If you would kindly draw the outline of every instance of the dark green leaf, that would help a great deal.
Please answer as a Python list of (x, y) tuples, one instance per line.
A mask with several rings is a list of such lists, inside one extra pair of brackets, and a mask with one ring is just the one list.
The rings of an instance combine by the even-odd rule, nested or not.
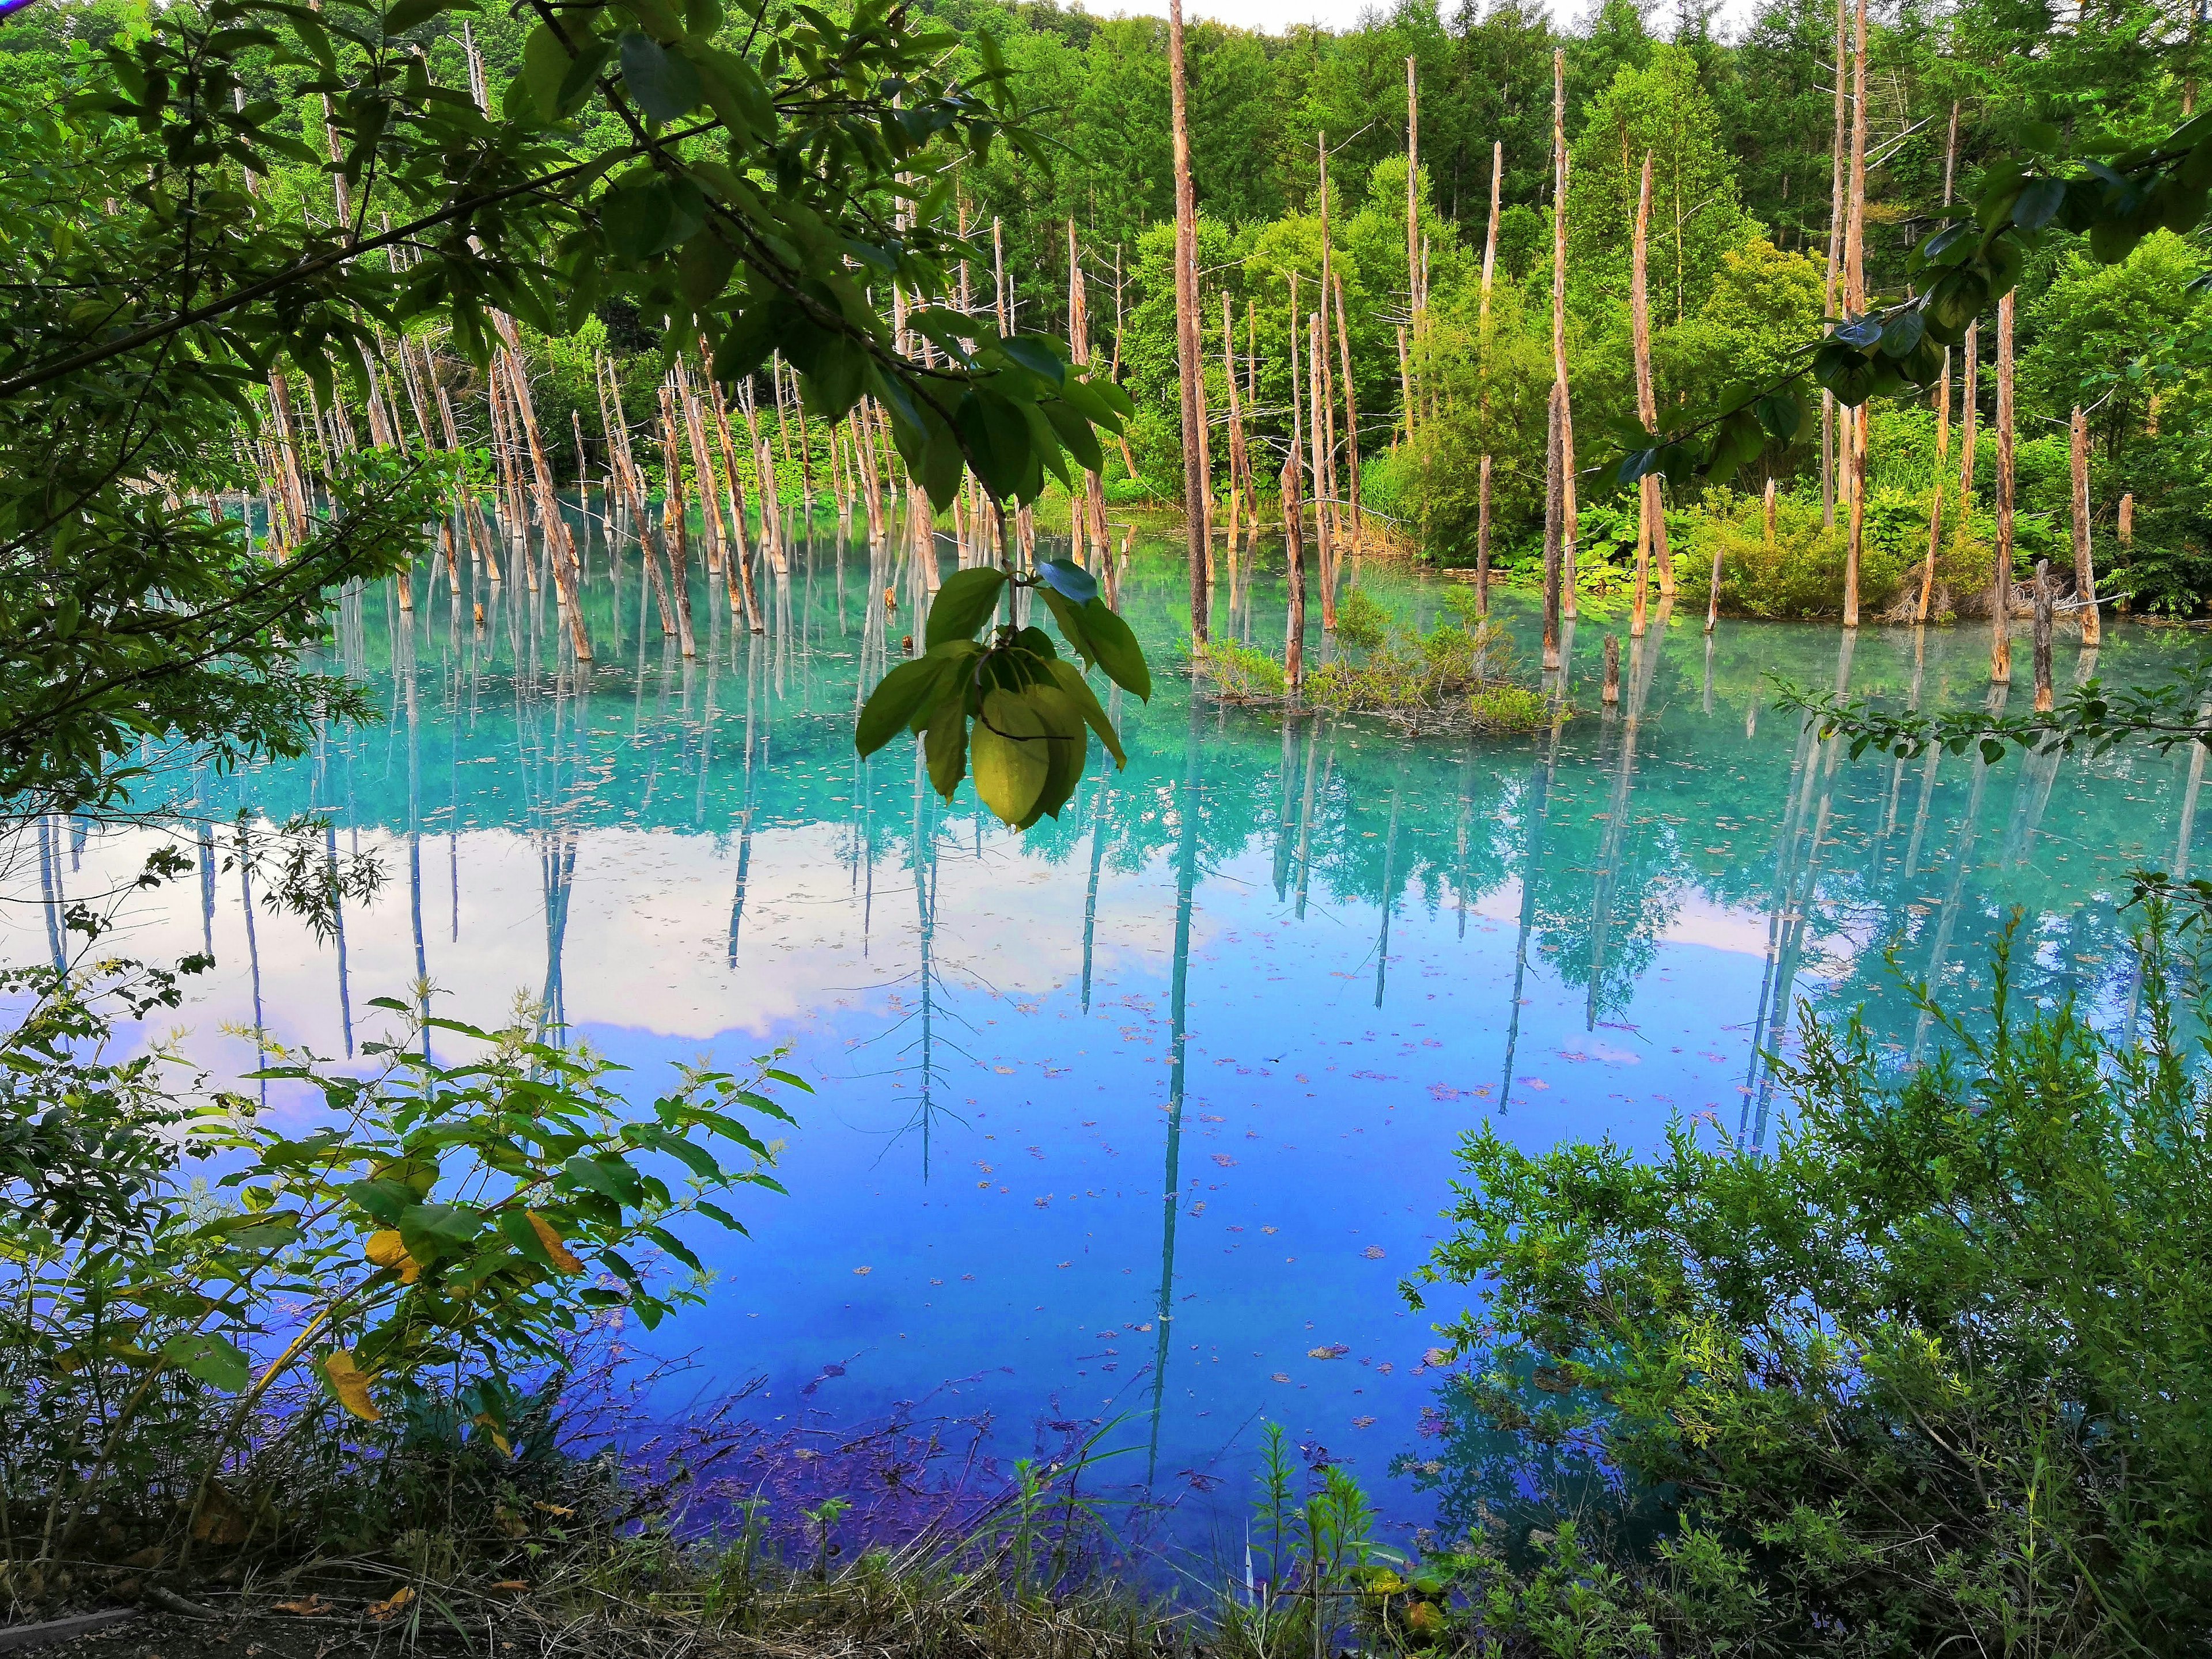
[(864, 757), (879, 750), (910, 722), (917, 710), (937, 695), (948, 665), (948, 659), (933, 653), (895, 667), (878, 682), (863, 706), (856, 726), (855, 743), (858, 752)]
[(674, 121), (702, 102), (703, 90), (699, 74), (687, 58), (673, 54), (642, 31), (630, 29), (620, 37), (619, 48), (623, 83), (649, 118), (664, 124)]
[(933, 648), (956, 640), (972, 640), (977, 630), (990, 620), (1006, 579), (1004, 571), (990, 567), (977, 567), (955, 573), (944, 581), (932, 605), (925, 628), (925, 648)]
[(1134, 635), (1126, 622), (1107, 606), (1101, 599), (1093, 599), (1081, 608), (1083, 626), (1095, 649), (1097, 664), (1110, 679), (1144, 701), (1149, 701), (1151, 684), (1149, 670)]

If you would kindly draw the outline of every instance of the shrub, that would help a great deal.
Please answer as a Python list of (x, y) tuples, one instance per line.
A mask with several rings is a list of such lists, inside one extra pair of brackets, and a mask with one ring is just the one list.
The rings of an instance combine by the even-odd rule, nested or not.
[[(1777, 534), (1771, 544), (1765, 539), (1762, 500), (1717, 491), (1686, 519), (1678, 542), (1678, 568), (1685, 604), (1707, 599), (1715, 545), (1722, 553), (1722, 608), (1731, 614), (1763, 617), (1795, 618), (1835, 616), (1842, 611), (1848, 532), (1840, 510), (1834, 527), (1823, 527), (1818, 500), (1782, 495), (1776, 502)], [(1859, 599), (1863, 611), (1876, 611), (1908, 592), (1917, 599), (1918, 573), (1927, 549), (1928, 499), (1899, 488), (1869, 489), (1860, 569)], [(1956, 593), (1974, 590), (1988, 582), (1988, 550), (1978, 523), (1957, 524), (1955, 498), (1947, 503), (1947, 544), (1939, 556), (1937, 580)]]
[(1283, 696), (1287, 687), (1283, 665), (1267, 654), (1223, 639), (1194, 643), (1194, 659), (1200, 672), (1212, 681), (1218, 694), (1226, 700), (1238, 702)]
[(1511, 686), (1507, 678), (1515, 665), (1510, 637), (1497, 624), (1474, 617), (1472, 591), (1454, 588), (1443, 600), (1448, 618), (1426, 633), (1394, 624), (1382, 605), (1363, 588), (1353, 587), (1339, 605), (1336, 638), (1340, 647), (1360, 654), (1340, 657), (1308, 673), (1304, 695), (1316, 704), (1349, 712), (1370, 712), (1472, 722), (1487, 730), (1528, 730), (1546, 719), (1541, 698)]
[(1855, 1012), (1843, 1024), (1808, 1018), (1802, 1058), (1778, 1071), (1797, 1109), (1767, 1154), (1678, 1119), (1656, 1159), (1605, 1141), (1525, 1154), (1486, 1126), (1465, 1142), (1450, 1236), (1410, 1287), (1481, 1285), (1484, 1304), (1442, 1328), (1476, 1364), (1454, 1395), (1460, 1478), (1445, 1509), (1491, 1519), (1462, 1564), (1496, 1651), (1523, 1651), (1574, 1595), (1583, 1626), (1618, 1631), (1626, 1652), (2171, 1654), (2203, 1651), (2212, 1629), (2212, 1361), (2203, 1336), (2212, 1319), (2212, 1085), (2180, 1037), (2162, 918), (2154, 909), (2142, 943), (2148, 1041), (2108, 1039), (2066, 1004), (2024, 1012), (2010, 1002), (2002, 950), (1987, 1036), (1914, 994), (1942, 1036), (1940, 1058), (1915, 1068), (1893, 1065)]
[(12, 1218), (0, 1264), (0, 1390), (12, 1431), (0, 1448), (0, 1547), (30, 1565), (25, 1586), (101, 1538), (118, 1553), (146, 1546), (172, 1557), (299, 1530), (276, 1472), (296, 1462), (304, 1426), (336, 1469), (371, 1462), (385, 1417), (488, 1468), (505, 1464), (534, 1409), (532, 1378), (564, 1364), (564, 1345), (599, 1315), (618, 1310), (649, 1328), (698, 1291), (649, 1272), (648, 1250), (701, 1268), (674, 1226), (693, 1214), (738, 1228), (716, 1200), (741, 1184), (772, 1187), (769, 1150), (740, 1115), (788, 1119), (761, 1089), (799, 1080), (762, 1062), (744, 1076), (687, 1067), (672, 1090), (638, 1111), (613, 1087), (613, 1063), (547, 1038), (532, 1010), (489, 1032), (380, 999), (398, 1024), (356, 1075), (274, 1045), (260, 1079), (291, 1082), (321, 1109), (266, 1114), (244, 1095), (205, 1091), (165, 1054), (112, 1060), (115, 1015), (174, 1001), (170, 976), (112, 963), (87, 978), (43, 968), (0, 981), (29, 1011), (0, 1041), (0, 1195)]

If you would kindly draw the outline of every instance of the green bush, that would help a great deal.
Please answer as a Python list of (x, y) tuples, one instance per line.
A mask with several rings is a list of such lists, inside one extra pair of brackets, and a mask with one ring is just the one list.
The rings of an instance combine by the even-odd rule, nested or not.
[(1445, 619), (1425, 633), (1395, 624), (1386, 610), (1363, 587), (1349, 589), (1337, 609), (1336, 644), (1346, 653), (1310, 672), (1304, 694), (1313, 703), (1339, 710), (1469, 720), (1486, 730), (1528, 730), (1544, 722), (1543, 700), (1510, 684), (1514, 659), (1510, 639), (1500, 627), (1474, 616), (1473, 591), (1455, 588), (1444, 596)]
[[(676, 1227), (693, 1215), (738, 1228), (717, 1200), (742, 1185), (774, 1187), (770, 1150), (743, 1117), (789, 1118), (762, 1091), (769, 1079), (805, 1086), (762, 1061), (743, 1076), (687, 1067), (672, 1091), (637, 1109), (614, 1088), (611, 1062), (548, 1038), (529, 1010), (487, 1031), (380, 999), (398, 1029), (362, 1049), (369, 1066), (357, 1074), (272, 1044), (261, 1079), (295, 1086), (313, 1109), (267, 1113), (240, 1093), (211, 1092), (162, 1052), (113, 1061), (116, 1016), (174, 1002), (173, 975), (107, 963), (85, 978), (40, 968), (0, 977), (28, 1011), (0, 1040), (0, 1197), (11, 1217), (0, 1262), (0, 1395), (10, 1427), (0, 1448), (0, 1547), (18, 1591), (59, 1589), (59, 1562), (149, 1548), (172, 1559), (247, 1542), (313, 1550), (336, 1541), (310, 1518), (336, 1489), (374, 1483), (395, 1443), (432, 1437), (459, 1459), (503, 1467), (538, 1407), (532, 1378), (561, 1370), (577, 1333), (617, 1310), (650, 1328), (699, 1289), (653, 1272), (648, 1252), (702, 1272)], [(318, 1449), (312, 1491), (287, 1481), (306, 1446)]]
[[(1831, 617), (1841, 614), (1848, 538), (1844, 513), (1833, 527), (1823, 527), (1819, 500), (1783, 495), (1776, 502), (1776, 538), (1766, 541), (1762, 499), (1717, 491), (1681, 521), (1675, 555), (1685, 604), (1706, 600), (1716, 545), (1722, 556), (1721, 608), (1730, 615), (1780, 618)], [(1917, 599), (1919, 568), (1925, 559), (1929, 502), (1924, 495), (1890, 487), (1869, 490), (1858, 595), (1863, 615), (1876, 612), (1904, 596)], [(1956, 595), (1988, 582), (1988, 555), (1980, 525), (1953, 522), (1938, 559), (1937, 579)], [(1955, 519), (1955, 497), (1947, 507), (1947, 520)]]
[(1915, 994), (1939, 1039), (1936, 1060), (1900, 1066), (1860, 1022), (1808, 1021), (1802, 1057), (1777, 1073), (1795, 1109), (1768, 1152), (1678, 1119), (1656, 1158), (1607, 1141), (1524, 1154), (1486, 1126), (1463, 1146), (1452, 1233), (1410, 1288), (1481, 1285), (1482, 1303), (1442, 1329), (1474, 1364), (1453, 1395), (1457, 1465), (1444, 1508), (1480, 1531), (1460, 1565), (1492, 1652), (1562, 1652), (1542, 1639), (1570, 1607), (1593, 1653), (2184, 1655), (2212, 1642), (2212, 1083), (2180, 1036), (2162, 920), (2154, 910), (2142, 941), (2147, 1041), (2106, 1037), (2068, 1004), (2023, 1011), (2010, 1001), (2002, 953), (1986, 1035)]
[(1287, 687), (1283, 665), (1267, 654), (1223, 639), (1194, 644), (1193, 659), (1200, 672), (1212, 681), (1219, 695), (1231, 702), (1282, 697)]

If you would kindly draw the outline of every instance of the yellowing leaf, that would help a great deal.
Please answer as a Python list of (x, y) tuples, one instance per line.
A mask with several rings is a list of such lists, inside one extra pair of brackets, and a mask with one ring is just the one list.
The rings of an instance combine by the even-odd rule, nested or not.
[(549, 1222), (533, 1211), (526, 1213), (532, 1228), (557, 1269), (566, 1274), (579, 1274), (585, 1271), (583, 1264), (568, 1248), (559, 1234)]
[(380, 1421), (380, 1413), (368, 1395), (368, 1375), (360, 1370), (350, 1352), (338, 1351), (325, 1357), (322, 1368), (332, 1390), (344, 1408), (363, 1422)]
[(385, 1268), (397, 1268), (403, 1284), (411, 1284), (420, 1276), (421, 1264), (414, 1260), (406, 1250), (398, 1231), (387, 1229), (374, 1232), (365, 1248), (365, 1256), (374, 1266)]
[(402, 1611), (415, 1598), (415, 1592), (410, 1588), (404, 1586), (395, 1590), (386, 1601), (372, 1604), (366, 1609), (370, 1618), (379, 1622), (386, 1621)]

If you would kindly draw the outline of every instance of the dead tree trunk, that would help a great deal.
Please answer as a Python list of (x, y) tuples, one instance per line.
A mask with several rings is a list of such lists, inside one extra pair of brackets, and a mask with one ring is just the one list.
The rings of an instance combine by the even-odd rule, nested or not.
[[(1866, 84), (1867, 0), (1857, 0), (1853, 58), (1851, 144), (1845, 250), (1845, 306), (1853, 317), (1863, 313), (1868, 306), (1864, 270), (1865, 154), (1868, 129)], [(1850, 509), (1842, 625), (1854, 629), (1859, 623), (1859, 580), (1864, 536), (1864, 503), (1869, 410), (1863, 400), (1850, 414), (1849, 444), (1850, 470)]]
[(2083, 647), (2094, 649), (2100, 644), (2100, 617), (2095, 586), (2088, 489), (2088, 433), (2086, 412), (2077, 405), (2072, 412), (2069, 437), (2073, 556)]
[(1339, 273), (1334, 283), (1336, 318), (1336, 332), (1346, 428), (1345, 447), (1347, 478), (1346, 495), (1351, 523), (1351, 541), (1356, 551), (1361, 544), (1364, 534), (1359, 468), (1358, 410), (1341, 278)]
[[(1632, 235), (1631, 286), (1632, 324), (1638, 417), (1647, 433), (1656, 433), (1657, 416), (1651, 359), (1647, 274), (1648, 234), (1652, 186), (1652, 158), (1648, 150), (1642, 165), (1638, 211)], [(1662, 520), (1658, 475), (1647, 471), (1639, 480), (1639, 521), (1635, 572), (1636, 590), (1632, 638), (1644, 635), (1650, 564)]]
[[(1823, 313), (1832, 316), (1835, 311), (1844, 209), (1844, 147), (1846, 140), (1847, 83), (1844, 67), (1847, 52), (1847, 0), (1837, 0), (1834, 63), (1836, 81), (1833, 94), (1833, 128), (1832, 142), (1832, 209), (1823, 298)], [(1822, 393), (1821, 481), (1824, 528), (1833, 528), (1836, 495), (1835, 447), (1836, 404), (1832, 392)]]
[[(1945, 477), (1949, 451), (1951, 390), (1951, 351), (1948, 345), (1942, 348), (1943, 356), (1937, 392), (1936, 465), (1931, 486), (1929, 532), (1922, 584), (1915, 614), (1916, 623), (1924, 623), (1928, 620), (1942, 533)], [(1945, 164), (1943, 206), (1947, 212), (1953, 200), (1960, 110), (1960, 103), (1954, 100), (1950, 113)]]
[(1199, 379), (1200, 361), (1196, 289), (1195, 207), (1192, 182), (1182, 0), (1169, 0), (1169, 33), (1173, 161), (1176, 211), (1176, 312), (1189, 581), (1190, 619), (1194, 639), (1202, 646), (1208, 639), (1210, 545), (1206, 527), (1206, 481), (1203, 475), (1200, 442)]
[[(1560, 499), (1560, 529), (1553, 554), (1553, 539), (1547, 530), (1547, 558), (1556, 557), (1559, 563), (1563, 614), (1571, 619), (1576, 615), (1574, 558), (1573, 452), (1565, 325), (1568, 169), (1564, 133), (1564, 49), (1554, 50), (1553, 167), (1554, 212), (1553, 291), (1553, 337), (1554, 378), (1553, 421), (1555, 429), (1547, 465), (1547, 501), (1555, 489)], [(1555, 645), (1547, 656), (1557, 654)]]
[(1306, 581), (1303, 541), (1302, 507), (1299, 499), (1299, 462), (1294, 448), (1285, 459), (1279, 478), (1285, 530), (1285, 550), (1288, 570), (1288, 612), (1285, 664), (1286, 687), (1293, 700), (1301, 694), (1304, 677), (1304, 645), (1306, 616)]
[(2010, 678), (2009, 633), (2010, 592), (2014, 546), (2014, 501), (2015, 475), (2014, 382), (2014, 293), (2008, 292), (1999, 301), (1996, 364), (1997, 531), (1992, 571), (1990, 678), (1995, 684), (2007, 684)]
[(1501, 197), (1502, 143), (1493, 143), (1490, 218), (1486, 230), (1480, 294), (1478, 342), (1481, 356), (1478, 400), (1478, 423), (1484, 446), (1479, 473), (1477, 545), (1477, 615), (1487, 617), (1491, 559), (1492, 455), (1489, 447), (1489, 374), (1492, 345), (1491, 312)]

